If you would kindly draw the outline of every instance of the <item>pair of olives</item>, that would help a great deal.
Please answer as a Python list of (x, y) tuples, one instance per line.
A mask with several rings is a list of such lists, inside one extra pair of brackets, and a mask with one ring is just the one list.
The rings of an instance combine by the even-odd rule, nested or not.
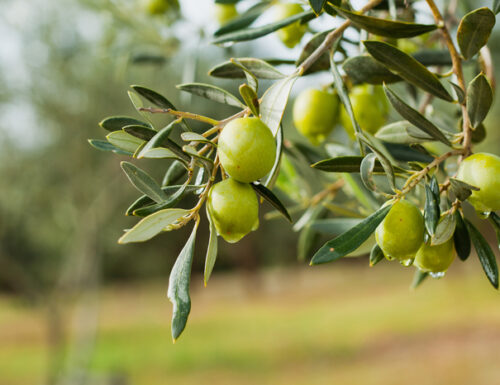
[[(323, 141), (339, 122), (353, 140), (355, 137), (355, 131), (350, 119), (344, 107), (340, 105), (338, 95), (320, 90), (311, 88), (301, 92), (296, 99), (293, 108), (293, 120), (297, 130), (313, 144), (317, 145)], [(362, 130), (374, 135), (387, 121), (389, 106), (382, 87), (370, 85), (361, 85), (353, 88), (350, 94), (350, 99), (355, 117)]]
[(259, 118), (247, 117), (233, 120), (225, 126), (219, 138), (218, 147), (218, 154), (221, 166), (230, 177), (212, 186), (209, 193), (207, 203), (209, 212), (218, 233), (229, 243), (236, 243), (249, 232), (257, 229), (259, 224), (258, 215), (258, 199), (253, 189), (249, 183), (264, 177), (273, 167), (276, 155), (276, 146), (274, 138), (270, 130)]
[[(423, 242), (424, 238), (424, 219), (419, 209), (405, 199), (394, 204), (387, 215), (378, 227), (375, 234), (377, 243), (387, 258), (405, 261), (414, 259), (414, 263), (420, 270), (433, 273), (440, 273), (446, 271), (451, 264), (456, 254), (452, 238), (441, 244), (432, 246)], [(478, 153), (468, 157), (461, 162), (457, 175), (458, 179), (480, 189), (474, 190), (468, 200), (479, 212), (488, 212), (500, 210), (500, 157), (487, 153)]]
[(145, 10), (151, 15), (161, 15), (171, 11), (178, 11), (180, 9), (178, 0), (144, 0), (143, 3)]

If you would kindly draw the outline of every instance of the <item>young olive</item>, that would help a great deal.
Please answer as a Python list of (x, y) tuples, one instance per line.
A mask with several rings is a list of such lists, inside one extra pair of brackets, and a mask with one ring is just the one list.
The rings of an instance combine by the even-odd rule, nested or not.
[[(278, 30), (277, 34), (279, 38), (288, 48), (292, 48), (299, 43), (307, 28), (306, 24), (300, 24), (300, 21), (298, 21)], [(295, 15), (303, 12), (304, 10), (299, 4), (293, 3), (279, 3), (274, 6), (274, 15), (275, 21), (280, 21)]]
[(276, 155), (276, 144), (273, 136), (270, 130), (259, 118), (251, 117), (234, 119), (224, 127), (219, 138), (218, 147), (218, 151), (220, 162), (225, 170), (231, 177), (240, 182), (251, 182), (259, 179), (263, 177), (272, 169)]
[(213, 185), (209, 193), (207, 203), (209, 212), (213, 221), (218, 234), (229, 243), (234, 243), (238, 241), (251, 231), (257, 230), (259, 224), (258, 213), (258, 200), (256, 194), (251, 186), (247, 183), (241, 183), (231, 178), (229, 178)]
[(229, 4), (215, 3), (214, 6), (214, 14), (217, 21), (220, 25), (223, 25), (227, 23), (239, 15), (238, 14), (235, 4)]
[(455, 257), (456, 253), (454, 247), (453, 238), (451, 238), (444, 243), (433, 246), (423, 243), (416, 255), (414, 263), (421, 271), (433, 273), (444, 273), (451, 264)]

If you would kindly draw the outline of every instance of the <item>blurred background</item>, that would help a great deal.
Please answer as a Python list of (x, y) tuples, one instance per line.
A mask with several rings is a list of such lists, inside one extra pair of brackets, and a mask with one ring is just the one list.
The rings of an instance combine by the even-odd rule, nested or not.
[[(91, 148), (86, 139), (105, 137), (97, 123), (108, 115), (136, 115), (126, 93), (130, 84), (144, 85), (165, 94), (179, 108), (223, 119), (233, 110), (203, 99), (179, 94), (174, 85), (191, 81), (212, 82), (237, 91), (237, 82), (209, 79), (207, 69), (231, 57), (296, 58), (301, 48), (285, 49), (273, 34), (258, 41), (225, 48), (209, 45), (210, 36), (216, 28), (210, 0), (181, 0), (182, 17), (148, 15), (139, 0), (4, 0), (0, 1), (0, 257), (0, 385), (49, 384), (284, 384), (401, 384), (500, 384), (498, 349), (500, 341), (500, 318), (499, 293), (491, 288), (474, 256), (465, 264), (455, 262), (443, 280), (428, 280), (416, 291), (409, 290), (413, 271), (394, 263), (382, 263), (371, 269), (366, 258), (350, 258), (328, 266), (312, 267), (297, 261), (297, 235), (284, 219), (261, 220), (261, 228), (234, 246), (220, 240), (218, 262), (207, 288), (203, 287), (204, 246), (207, 241), (206, 230), (200, 233), (191, 282), (192, 310), (186, 331), (174, 346), (170, 337), (171, 305), (166, 297), (169, 272), (190, 229), (166, 234), (144, 244), (122, 246), (115, 241), (135, 220), (123, 215), (128, 206), (138, 195), (119, 168), (120, 157)], [(500, 104), (498, 99), (486, 122), (487, 139), (475, 149), (500, 154)], [(324, 73), (299, 80), (291, 97), (306, 85), (328, 83), (331, 75)], [(496, 28), (489, 44), (500, 77), (500, 30)], [(160, 179), (166, 168), (152, 169), (147, 160), (137, 162)], [(297, 137), (287, 113), (284, 126), (287, 137)], [(493, 242), (495, 234), (485, 227), (485, 234)], [(490, 2), (470, 1), (475, 7)], [(337, 22), (327, 19), (329, 29)]]

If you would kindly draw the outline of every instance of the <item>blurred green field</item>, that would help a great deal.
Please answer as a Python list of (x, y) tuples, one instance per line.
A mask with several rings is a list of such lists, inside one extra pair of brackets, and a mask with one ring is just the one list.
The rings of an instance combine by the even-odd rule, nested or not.
[[(107, 287), (99, 295), (98, 331), (89, 364), (95, 383), (111, 383), (102, 381), (114, 375), (118, 384), (398, 384), (500, 384), (500, 365), (498, 350), (500, 343), (500, 318), (499, 293), (490, 287), (477, 262), (462, 266), (457, 260), (445, 279), (427, 281), (416, 291), (408, 290), (413, 271), (392, 263), (382, 263), (373, 268), (349, 262), (326, 266), (267, 271), (254, 276), (236, 274), (214, 276), (207, 289), (202, 287), (202, 277), (194, 276), (192, 281), (193, 309), (186, 331), (174, 346), (170, 337), (170, 305), (166, 298), (167, 282)], [(25, 307), (11, 298), (1, 297), (0, 302), (0, 385), (34, 384), (43, 382), (47, 361), (42, 311)], [(66, 318), (72, 336), (74, 311), (68, 311)]]

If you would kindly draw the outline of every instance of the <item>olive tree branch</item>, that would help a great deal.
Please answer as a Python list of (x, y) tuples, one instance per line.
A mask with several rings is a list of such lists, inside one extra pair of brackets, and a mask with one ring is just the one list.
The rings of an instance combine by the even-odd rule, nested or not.
[[(446, 25), (443, 17), (434, 0), (426, 0), (427, 3), (441, 32), (443, 38), (447, 46), (451, 56), (453, 71), (457, 78), (460, 87), (466, 95), (466, 89), (467, 89), (464, 76), (461, 57), (457, 50)], [(470, 122), (465, 102), (461, 106), (463, 121), (462, 130), (464, 134), (463, 143), (463, 157), (466, 157), (470, 153), (471, 147), (472, 132)]]

